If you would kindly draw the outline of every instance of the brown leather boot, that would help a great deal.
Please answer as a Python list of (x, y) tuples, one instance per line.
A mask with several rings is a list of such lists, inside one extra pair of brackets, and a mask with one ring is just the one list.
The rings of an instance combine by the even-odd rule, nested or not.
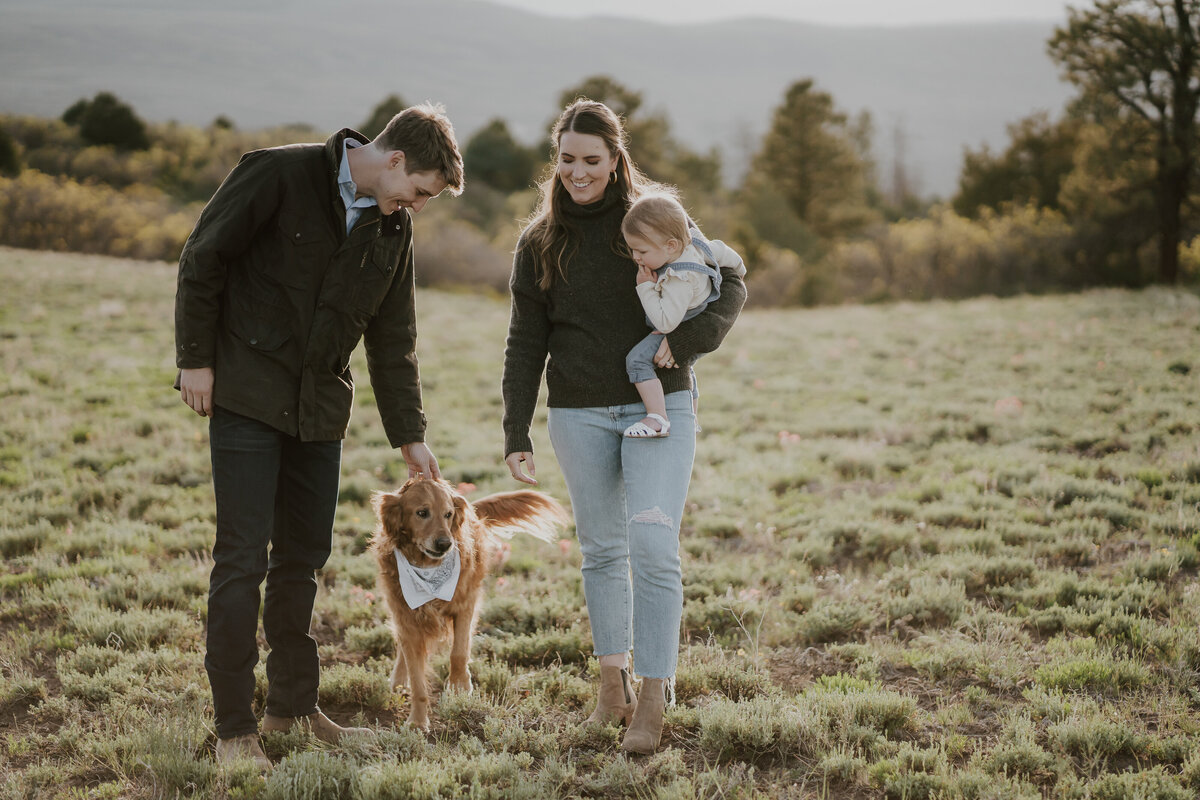
[(239, 736), (217, 740), (215, 749), (216, 760), (220, 766), (226, 767), (240, 760), (247, 759), (252, 760), (260, 772), (266, 773), (272, 769), (273, 765), (262, 749), (257, 734), (246, 734)]
[(637, 700), (636, 711), (621, 746), (626, 753), (650, 754), (656, 751), (660, 743), (663, 725), (663, 717), (666, 703), (665, 688), (665, 679), (643, 678)]
[(265, 714), (262, 725), (262, 732), (286, 732), (298, 727), (326, 743), (337, 744), (347, 735), (365, 733), (372, 733), (369, 728), (348, 728), (339, 726), (318, 710), (306, 716), (286, 717)]
[(589, 724), (594, 723), (605, 724), (619, 720), (628, 726), (634, 717), (637, 701), (634, 696), (631, 679), (627, 669), (613, 666), (600, 666), (601, 682), (596, 710), (585, 721)]

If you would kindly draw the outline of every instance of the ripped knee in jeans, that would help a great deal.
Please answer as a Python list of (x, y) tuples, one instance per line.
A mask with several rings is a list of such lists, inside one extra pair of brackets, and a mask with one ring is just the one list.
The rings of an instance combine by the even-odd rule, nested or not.
[(631, 523), (638, 523), (663, 526), (673, 530), (675, 526), (674, 520), (665, 514), (660, 507), (656, 506), (651, 509), (642, 510), (635, 514), (630, 520)]

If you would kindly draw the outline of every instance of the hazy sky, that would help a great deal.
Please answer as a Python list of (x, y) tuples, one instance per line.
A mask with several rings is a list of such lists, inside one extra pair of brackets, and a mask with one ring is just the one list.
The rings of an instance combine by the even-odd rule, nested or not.
[(606, 0), (602, 3), (555, 0), (495, 0), (504, 4), (547, 15), (574, 17), (600, 14), (638, 18), (660, 22), (691, 21), (698, 22), (749, 16), (772, 17), (830, 25), (901, 25), (980, 22), (1007, 20), (1066, 20), (1066, 7), (1091, 5), (1083, 0), (921, 0), (733, 0)]

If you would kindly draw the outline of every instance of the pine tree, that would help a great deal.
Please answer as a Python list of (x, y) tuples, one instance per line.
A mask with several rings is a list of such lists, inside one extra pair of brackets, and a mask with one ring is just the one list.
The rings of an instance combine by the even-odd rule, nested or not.
[(1179, 276), (1178, 249), (1182, 231), (1182, 210), (1191, 190), (1196, 161), (1197, 110), (1200, 105), (1200, 30), (1200, 0), (1104, 0), (1091, 9), (1070, 9), (1067, 26), (1058, 29), (1047, 47), (1052, 57), (1063, 66), (1067, 77), (1080, 88), (1085, 102), (1090, 99), (1115, 105), (1118, 114), (1142, 120), (1150, 133), (1154, 154), (1153, 190), (1158, 217), (1159, 259), (1159, 281), (1174, 284)]

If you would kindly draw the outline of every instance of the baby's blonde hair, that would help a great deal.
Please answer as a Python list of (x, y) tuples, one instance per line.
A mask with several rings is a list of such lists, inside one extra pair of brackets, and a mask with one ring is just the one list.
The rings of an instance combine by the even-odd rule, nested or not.
[(622, 222), (621, 230), (624, 236), (636, 236), (660, 243), (673, 239), (683, 244), (690, 242), (688, 215), (677, 199), (666, 193), (654, 193), (641, 196), (630, 206)]

